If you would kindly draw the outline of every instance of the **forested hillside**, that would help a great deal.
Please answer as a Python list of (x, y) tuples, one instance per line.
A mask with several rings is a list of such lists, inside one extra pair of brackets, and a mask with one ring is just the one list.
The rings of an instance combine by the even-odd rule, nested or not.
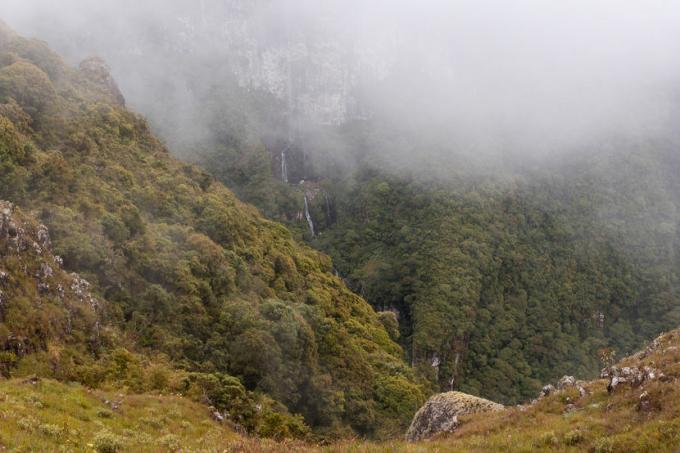
[[(425, 396), (403, 359), (403, 351), (389, 335), (380, 318), (363, 299), (350, 291), (333, 273), (330, 258), (294, 241), (285, 226), (268, 221), (197, 167), (177, 162), (150, 132), (144, 119), (126, 110), (122, 96), (101, 59), (88, 59), (77, 70), (69, 67), (42, 42), (24, 39), (2, 26), (0, 36), (0, 197), (31, 213), (50, 230), (53, 249), (67, 271), (76, 271), (91, 284), (90, 290), (107, 307), (104, 322), (117, 332), (109, 347), (124, 346), (141, 355), (160, 356), (176, 371), (211, 376), (214, 382), (236, 390), (241, 384), (249, 391), (276, 400), (278, 414), (300, 414), (317, 433), (340, 434), (354, 431), (367, 435), (384, 436), (400, 432)], [(10, 375), (32, 360), (26, 352), (57, 356), (67, 352), (48, 336), (33, 351), (22, 352), (5, 372)], [(100, 351), (85, 347), (68, 351), (74, 367), (95, 366)], [(16, 324), (4, 324), (1, 333), (8, 338), (15, 334)], [(99, 385), (99, 373), (90, 374), (87, 385)], [(80, 380), (77, 373), (66, 373), (66, 378)]]
[(514, 403), (532, 398), (543, 383), (568, 373), (589, 377), (598, 371), (598, 349), (612, 348), (620, 353), (630, 352), (651, 336), (680, 322), (678, 293), (679, 197), (676, 180), (675, 145), (668, 143), (650, 143), (644, 148), (620, 148), (598, 160), (588, 157), (558, 169), (550, 168), (511, 178), (468, 179), (441, 182), (402, 178), (369, 171), (361, 173), (350, 190), (340, 192), (337, 201), (338, 222), (313, 242), (333, 256), (340, 273), (379, 310), (395, 310), (399, 315), (403, 341), (413, 363), (443, 389), (451, 387), (506, 403)]
[[(323, 63), (324, 48), (311, 46), (297, 54), (294, 31), (269, 30), (294, 38), (274, 43), (264, 39), (262, 54), (251, 52), (250, 27), (260, 18), (250, 10), (224, 10), (204, 29), (194, 9), (173, 35), (155, 28), (155, 38), (137, 37), (143, 55), (130, 56), (104, 39), (102, 45), (121, 65), (140, 64), (149, 71), (143, 82), (127, 79), (132, 88), (147, 87), (152, 95), (137, 95), (136, 101), (147, 109), (157, 130), (182, 148), (172, 151), (191, 159), (271, 219), (284, 222), (296, 238), (331, 255), (338, 275), (377, 310), (416, 368), (434, 388), (463, 390), (508, 404), (533, 397), (542, 383), (568, 373), (591, 377), (596, 372), (599, 349), (612, 348), (622, 355), (660, 331), (680, 324), (677, 282), (678, 213), (680, 194), (676, 180), (678, 139), (661, 124), (644, 133), (622, 131), (585, 140), (576, 149), (531, 149), (537, 157), (508, 141), (497, 155), (482, 146), (465, 150), (465, 142), (441, 143), (432, 129), (405, 128), (403, 122), (379, 111), (365, 117), (355, 112), (339, 124), (317, 124), (305, 106), (317, 111), (338, 85), (332, 83), (327, 92), (314, 84), (342, 74), (342, 62)], [(223, 66), (214, 59), (212, 38), (218, 28), (233, 49), (218, 47)], [(184, 61), (166, 78), (158, 70), (173, 61)], [(348, 105), (360, 94), (353, 89), (338, 98)], [(156, 76), (167, 83), (172, 96), (162, 96), (166, 85), (153, 83)], [(175, 11), (159, 22), (171, 28)], [(408, 93), (398, 93), (395, 102), (407, 104)], [(69, 43), (67, 37), (52, 33), (55, 42)], [(233, 27), (220, 29), (222, 13)], [(177, 95), (182, 82), (189, 86), (191, 92)], [(287, 76), (293, 93), (284, 93)]]
[(272, 217), (286, 221), (298, 235), (333, 258), (334, 266), (350, 287), (367, 299), (378, 311), (395, 312), (400, 326), (400, 341), (413, 365), (440, 390), (458, 389), (508, 404), (532, 398), (543, 383), (568, 373), (591, 377), (598, 369), (598, 350), (611, 347), (620, 354), (632, 351), (652, 335), (680, 324), (677, 271), (680, 224), (680, 192), (676, 176), (678, 171), (678, 141), (671, 133), (648, 138), (622, 134), (547, 160), (482, 163), (478, 160), (431, 159), (411, 169), (390, 166), (382, 157), (395, 142), (417, 156), (419, 145), (408, 134), (385, 130), (376, 133), (374, 124), (352, 124), (329, 131), (353, 151), (356, 164), (351, 168), (319, 166), (312, 155), (306, 162), (290, 160), (290, 167), (308, 179), (284, 184), (280, 180), (278, 156), (272, 154), (270, 164), (252, 165), (267, 158), (243, 148), (241, 157), (233, 158), (229, 147), (215, 147), (203, 156), (204, 167)]

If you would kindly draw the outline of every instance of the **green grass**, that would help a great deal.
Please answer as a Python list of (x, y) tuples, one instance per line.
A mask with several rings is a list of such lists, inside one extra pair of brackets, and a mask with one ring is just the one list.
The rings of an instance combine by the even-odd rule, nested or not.
[[(65, 384), (50, 380), (42, 380), (35, 384), (16, 379), (0, 381), (0, 445), (10, 451), (23, 452), (55, 452), (59, 451), (88, 452), (146, 452), (183, 451), (221, 452), (230, 449), (230, 445), (240, 437), (226, 425), (213, 421), (207, 407), (178, 396), (136, 395), (113, 392), (94, 391), (77, 384)], [(110, 403), (122, 401), (118, 409), (112, 411)]]

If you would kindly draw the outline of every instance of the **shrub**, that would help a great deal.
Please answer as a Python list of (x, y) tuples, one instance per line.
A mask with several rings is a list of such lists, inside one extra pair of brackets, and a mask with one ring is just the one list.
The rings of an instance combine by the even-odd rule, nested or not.
[(149, 370), (148, 375), (148, 380), (150, 387), (154, 390), (164, 390), (168, 387), (170, 380), (170, 376), (171, 372), (166, 366), (158, 364), (154, 364)]
[(541, 445), (548, 446), (554, 446), (558, 444), (558, 439), (553, 431), (550, 431), (543, 433), (540, 437), (539, 441)]
[(22, 418), (17, 422), (17, 423), (19, 427), (23, 430), (28, 431), (34, 431), (39, 425), (39, 424), (38, 420), (33, 417), (29, 416)]
[(11, 98), (16, 100), (23, 109), (35, 120), (46, 108), (51, 103), (55, 101), (56, 97), (56, 92), (47, 74), (33, 64), (23, 61), (19, 61), (0, 70), (0, 95), (5, 101)]
[(400, 337), (399, 324), (397, 316), (394, 312), (390, 311), (383, 311), (378, 313), (379, 320), (383, 325), (385, 329), (388, 333), (391, 339), (396, 340)]
[(95, 450), (99, 453), (117, 453), (123, 450), (123, 443), (122, 439), (118, 436), (109, 431), (105, 430), (97, 433), (94, 439), (93, 443)]
[(144, 417), (140, 419), (141, 423), (153, 429), (158, 430), (159, 430), (164, 427), (165, 423), (165, 419), (162, 418)]
[(208, 399), (210, 404), (222, 411), (227, 411), (232, 414), (240, 415), (243, 419), (250, 419), (254, 414), (254, 403), (239, 380), (235, 377), (220, 373), (207, 374), (197, 373), (193, 373), (189, 379), (194, 381), (202, 392)]
[(1, 375), (7, 378), (10, 376), (10, 372), (11, 368), (15, 366), (17, 361), (17, 357), (13, 352), (9, 351), (0, 351), (0, 375)]
[(563, 440), (566, 445), (575, 445), (580, 442), (584, 439), (583, 433), (579, 430), (574, 430), (567, 432), (564, 436)]
[(263, 415), (261, 423), (257, 430), (257, 436), (279, 440), (291, 438), (303, 438), (308, 434), (309, 430), (302, 419), (302, 417), (289, 415), (276, 412), (269, 412)]
[(130, 233), (123, 221), (113, 214), (108, 213), (104, 215), (101, 222), (103, 229), (108, 238), (118, 246), (128, 239)]
[(603, 437), (596, 440), (593, 446), (594, 453), (613, 453), (614, 449), (612, 440), (606, 437)]
[(59, 437), (64, 434), (64, 430), (62, 427), (52, 424), (43, 424), (38, 427), (38, 429), (41, 433), (47, 436), (54, 437)]
[(175, 435), (171, 434), (167, 434), (159, 439), (158, 442), (160, 445), (172, 451), (176, 451), (180, 450), (181, 445), (179, 439)]
[(107, 409), (101, 409), (97, 411), (97, 416), (101, 418), (110, 418), (113, 416), (113, 412)]

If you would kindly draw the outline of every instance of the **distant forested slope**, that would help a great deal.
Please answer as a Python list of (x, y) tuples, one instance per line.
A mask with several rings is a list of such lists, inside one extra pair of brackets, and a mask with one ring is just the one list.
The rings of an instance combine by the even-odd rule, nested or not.
[(623, 144), (613, 152), (575, 159), (510, 178), (472, 178), (451, 182), (428, 182), (367, 171), (360, 174), (355, 185), (337, 196), (338, 222), (314, 243), (333, 257), (336, 266), (354, 288), (381, 310), (395, 310), (400, 316), (403, 343), (417, 367), (443, 388), (452, 387), (511, 404), (534, 396), (541, 384), (565, 373), (591, 377), (599, 368), (598, 349), (613, 348), (620, 353), (631, 351), (653, 335), (680, 323), (680, 298), (678, 294), (678, 254), (680, 243), (680, 194), (675, 176), (678, 168), (676, 146), (665, 141), (637, 146)]

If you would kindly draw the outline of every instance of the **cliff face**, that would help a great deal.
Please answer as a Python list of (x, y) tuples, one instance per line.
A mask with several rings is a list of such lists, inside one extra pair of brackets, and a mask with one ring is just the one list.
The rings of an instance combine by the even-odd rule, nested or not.
[[(357, 91), (364, 82), (379, 82), (395, 70), (395, 63), (389, 59), (398, 49), (396, 34), (388, 30), (381, 33), (356, 23), (361, 19), (343, 22), (339, 11), (329, 8), (320, 8), (304, 13), (293, 5), (260, 1), (248, 2), (231, 0), (217, 5), (211, 4), (209, 17), (201, 8), (181, 8), (164, 20), (172, 34), (164, 36), (171, 41), (167, 46), (169, 52), (199, 60), (208, 57), (220, 59), (233, 75), (241, 88), (266, 92), (286, 105), (288, 112), (314, 124), (337, 125), (366, 116)], [(157, 48), (149, 47), (146, 51), (157, 52)], [(314, 20), (309, 20), (308, 14), (315, 14)]]

